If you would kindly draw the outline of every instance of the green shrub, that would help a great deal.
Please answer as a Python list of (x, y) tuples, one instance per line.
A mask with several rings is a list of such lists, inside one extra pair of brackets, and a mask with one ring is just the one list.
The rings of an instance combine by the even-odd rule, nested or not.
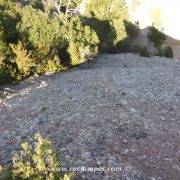
[(1, 180), (1, 178), (9, 180), (18, 179), (18, 180), (29, 179), (36, 180), (34, 179), (41, 180), (39, 179), (45, 180), (43, 179), (52, 180), (61, 180), (59, 179), (66, 180), (70, 180), (73, 175), (71, 174), (64, 174), (61, 172), (56, 171), (61, 167), (59, 160), (55, 151), (52, 146), (52, 144), (48, 139), (44, 139), (38, 132), (35, 136), (34, 141), (36, 141), (32, 144), (27, 143), (29, 142), (25, 142), (21, 144), (21, 149), (20, 153), (16, 153), (13, 157), (12, 160), (12, 164), (5, 168), (4, 169), (1, 165), (0, 178)]
[(0, 84), (6, 84), (12, 82), (13, 82), (13, 76), (12, 78), (13, 73), (12, 69), (11, 62), (7, 62), (9, 61), (7, 57), (6, 58), (6, 54), (0, 52)]
[(70, 19), (68, 24), (69, 30), (67, 38), (68, 44), (68, 52), (70, 56), (72, 66), (73, 65), (77, 65), (82, 63), (89, 59), (93, 58), (98, 52), (99, 40), (97, 35), (94, 30), (93, 30), (88, 26), (83, 25), (79, 17), (75, 17)]
[(128, 18), (127, 8), (124, 0), (111, 0), (113, 1), (107, 0), (91, 0), (88, 4), (85, 10), (84, 16), (88, 17), (87, 24), (91, 26), (94, 30), (95, 29), (99, 37), (101, 44), (101, 50), (107, 51), (112, 50), (113, 46), (114, 46), (125, 38), (127, 37), (126, 31), (125, 29), (124, 20), (127, 20)]
[(151, 27), (150, 32), (148, 36), (150, 40), (154, 43), (155, 47), (160, 47), (162, 45), (166, 38), (165, 34), (161, 32), (157, 29), (155, 27)]
[(54, 150), (53, 151), (52, 145), (50, 141), (46, 139), (43, 139), (41, 135), (36, 133), (35, 138), (35, 142), (34, 147), (33, 147), (26, 142), (21, 144), (21, 149), (22, 149), (20, 154), (15, 154), (13, 158), (13, 175), (15, 178), (28, 179), (34, 178), (45, 179), (54, 179), (58, 176), (57, 172), (51, 170), (61, 167), (60, 166), (60, 165)]
[(2, 54), (6, 52), (8, 48), (5, 38), (5, 34), (4, 29), (1, 25), (0, 28), (0, 53)]
[(162, 47), (158, 47), (157, 52), (154, 54), (157, 56), (163, 57), (164, 55), (164, 53)]
[(63, 64), (61, 60), (60, 60), (58, 56), (54, 56), (52, 59), (48, 59), (44, 60), (42, 63), (37, 64), (36, 71), (37, 74), (50, 73), (50, 74), (53, 73), (65, 70), (66, 68), (67, 67), (63, 66)]
[(32, 58), (32, 56), (31, 52), (28, 52), (25, 46), (26, 45), (24, 45), (20, 42), (16, 45), (11, 45), (12, 50), (14, 58), (13, 61), (17, 66), (18, 73), (17, 77), (14, 78), (18, 80), (30, 75), (31, 75), (32, 70), (35, 68), (36, 64), (35, 59)]
[[(53, 73), (65, 69), (65, 66), (72, 65), (77, 65), (86, 61), (94, 57), (98, 52), (99, 43), (99, 39), (95, 31), (91, 28), (83, 23), (82, 19), (76, 15), (75, 17), (62, 14), (58, 16), (52, 16), (38, 9), (36, 9), (31, 6), (26, 6), (16, 10), (15, 12), (10, 0), (6, 4), (4, 0), (3, 1), (3, 6), (1, 3), (2, 0), (0, 0), (0, 15), (3, 19), (0, 25), (0, 52), (7, 57), (3, 61), (3, 65), (0, 69), (0, 76), (3, 83), (7, 75), (11, 77), (16, 81), (23, 79), (30, 76), (34, 74)], [(16, 35), (16, 40), (9, 37), (9, 33), (10, 34)], [(13, 21), (7, 21), (11, 24), (6, 23), (5, 19), (7, 20), (6, 15)], [(9, 43), (11, 45), (9, 48)]]
[(19, 19), (18, 13), (19, 9), (12, 0), (0, 0), (0, 25), (4, 28), (5, 32), (6, 32), (4, 37), (7, 43), (13, 43), (17, 42), (18, 38), (18, 33), (16, 29), (17, 21), (18, 23)]
[(141, 56), (146, 57), (150, 57), (151, 55), (147, 48), (148, 47), (140, 47), (136, 45), (132, 46), (132, 49), (131, 49), (133, 53), (138, 54)]
[[(76, 65), (81, 63), (92, 57), (97, 54), (98, 50), (99, 40), (96, 34), (90, 27), (83, 25), (79, 17), (66, 17), (62, 15), (58, 17), (54, 18), (50, 18), (40, 10), (36, 10), (29, 6), (22, 9), (21, 14), (20, 12), (21, 17), (21, 21), (18, 25), (18, 29), (22, 40), (28, 44), (30, 49), (36, 49), (36, 53), (42, 61), (46, 59), (50, 59), (53, 54), (59, 56), (63, 62), (67, 63), (68, 59), (63, 59), (64, 55), (62, 53), (66, 54), (66, 52), (62, 52), (62, 49), (68, 52), (71, 59), (69, 60), (72, 65)], [(72, 49), (76, 47), (75, 45), (78, 50), (76, 52)], [(78, 55), (79, 59), (76, 59)], [(41, 63), (44, 64), (44, 62)], [(39, 56), (38, 54), (39, 51)]]
[(62, 46), (64, 43), (65, 30), (62, 29), (65, 27), (62, 22), (56, 18), (49, 18), (46, 14), (39, 10), (35, 9), (30, 6), (28, 6), (21, 9), (20, 14), (20, 21), (18, 24), (18, 29), (20, 36), (21, 39), (28, 44), (31, 48), (38, 49), (36, 48), (44, 49), (44, 53), (49, 53), (50, 50), (57, 46)]
[(139, 52), (140, 56), (146, 57), (150, 57), (150, 54), (146, 47), (142, 47), (144, 48), (139, 48)]
[(114, 28), (111, 26), (109, 21), (107, 20), (99, 20), (95, 18), (92, 18), (84, 17), (84, 24), (88, 25), (89, 26), (93, 29), (94, 29), (97, 34), (100, 41), (100, 43), (99, 47), (100, 51), (104, 51), (108, 52), (112, 50), (114, 46), (114, 40), (116, 35), (115, 32)]
[(173, 51), (172, 47), (168, 46), (168, 47), (161, 48), (163, 47), (159, 48), (158, 47), (157, 53), (155, 55), (162, 57), (171, 58), (173, 58)]
[(137, 26), (139, 25), (133, 24), (132, 23), (128, 21), (124, 21), (126, 30), (128, 37), (132, 39), (136, 37), (140, 31), (140, 28)]
[(33, 53), (32, 54), (31, 58), (35, 59), (36, 64), (35, 73), (40, 74), (47, 73), (45, 72), (51, 73), (66, 69), (63, 67), (63, 63), (60, 59), (61, 56), (60, 51), (65, 47), (63, 46), (67, 46), (67, 31), (66, 26), (63, 22), (64, 18), (63, 16), (58, 18), (52, 18), (48, 17), (45, 13), (39, 10), (35, 9), (30, 6), (28, 6), (23, 8), (20, 12), (20, 16), (21, 18), (20, 23), (17, 25), (21, 40), (27, 44), (27, 49), (31, 51)]
[(9, 84), (7, 83), (13, 82), (13, 77), (10, 75), (12, 75), (10, 69), (6, 67), (0, 67), (0, 85), (5, 84)]
[(133, 46), (131, 42), (131, 40), (128, 36), (128, 38), (126, 38), (120, 42), (114, 47), (112, 52), (116, 51), (114, 52), (116, 53), (128, 53), (133, 52)]
[(172, 47), (169, 46), (165, 48), (164, 52), (164, 56), (167, 58), (173, 58), (173, 51)]

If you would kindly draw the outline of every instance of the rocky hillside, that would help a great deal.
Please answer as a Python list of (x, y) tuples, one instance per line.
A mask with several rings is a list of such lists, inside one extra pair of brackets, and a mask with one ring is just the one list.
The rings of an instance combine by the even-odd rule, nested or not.
[(137, 55), (129, 54), (122, 54), (110, 55), (104, 54), (92, 61), (69, 71), (49, 76), (45, 75), (40, 78), (23, 82), (13, 87), (9, 87), (14, 91), (7, 93), (6, 97), (1, 94), (0, 105), (0, 164), (7, 164), (14, 151), (17, 150), (20, 142), (31, 138), (37, 131), (48, 137), (52, 140), (61, 157), (61, 161), (70, 167), (89, 166), (102, 167), (120, 167), (120, 171), (88, 172), (79, 173), (79, 176), (88, 179), (108, 179), (109, 177), (117, 179), (147, 179), (151, 180), (158, 179), (167, 179), (178, 180), (180, 176), (180, 108), (180, 61), (156, 57), (152, 58), (144, 58)]

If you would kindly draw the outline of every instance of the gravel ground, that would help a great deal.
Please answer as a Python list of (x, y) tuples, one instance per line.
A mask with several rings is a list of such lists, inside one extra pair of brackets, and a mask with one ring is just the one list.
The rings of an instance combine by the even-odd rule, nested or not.
[(15, 91), (5, 97), (1, 96), (0, 103), (0, 164), (5, 164), (9, 162), (11, 156), (18, 148), (19, 143), (27, 139), (31, 139), (35, 132), (39, 132), (52, 140), (61, 157), (61, 161), (68, 167), (94, 166), (95, 167), (119, 167), (119, 171), (88, 172), (78, 173), (77, 179), (98, 179), (157, 180), (180, 180), (180, 61), (156, 57), (152, 58), (146, 58), (131, 54), (119, 54), (111, 55), (105, 54), (98, 57), (94, 60), (69, 71), (48, 76), (45, 75), (33, 80), (28, 80), (10, 88)]

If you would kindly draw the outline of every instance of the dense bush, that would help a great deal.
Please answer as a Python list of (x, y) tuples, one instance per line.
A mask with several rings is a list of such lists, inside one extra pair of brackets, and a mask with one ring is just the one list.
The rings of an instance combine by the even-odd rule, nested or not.
[(139, 52), (140, 56), (146, 57), (150, 57), (150, 54), (147, 48), (145, 47), (141, 48), (139, 48)]
[(25, 46), (26, 45), (23, 45), (20, 41), (17, 45), (13, 45), (11, 46), (14, 58), (13, 57), (13, 61), (17, 66), (17, 71), (18, 69), (17, 77), (14, 78), (18, 80), (21, 79), (22, 79), (22, 78), (30, 75), (32, 70), (33, 70), (36, 65), (35, 61), (32, 57), (31, 52), (28, 52)]
[(138, 25), (136, 24), (134, 24), (128, 21), (124, 21), (125, 26), (128, 37), (132, 39), (136, 37), (140, 31), (140, 29)]
[(4, 169), (1, 165), (0, 168), (0, 179), (5, 179), (9, 180), (14, 179), (43, 179), (54, 180), (59, 179), (66, 180), (70, 180), (72, 175), (62, 174), (62, 172), (58, 172), (57, 169), (61, 167), (59, 160), (52, 146), (52, 144), (48, 139), (44, 139), (40, 134), (36, 134), (34, 139), (34, 143), (32, 144), (27, 143), (29, 142), (25, 142), (21, 144), (21, 152), (14, 155), (12, 159), (12, 163), (9, 167), (5, 168)]
[(7, 44), (5, 38), (5, 34), (4, 29), (1, 25), (0, 28), (0, 54), (4, 54), (7, 50)]
[[(3, 84), (5, 84), (13, 81), (13, 79), (11, 75), (11, 69), (4, 64), (5, 63), (0, 62), (0, 85)], [(1, 59), (5, 60), (1, 57), (0, 56), (0, 61), (3, 61)]]
[(64, 39), (63, 34), (64, 36), (65, 32), (62, 28), (63, 28), (63, 24), (61, 22), (54, 18), (49, 18), (46, 14), (39, 10), (35, 9), (30, 6), (28, 6), (21, 9), (20, 14), (20, 21), (18, 24), (17, 28), (19, 32), (21, 40), (27, 43), (30, 47), (35, 49), (38, 48), (42, 50), (43, 49), (45, 54), (46, 53), (47, 53), (56, 46), (61, 45), (64, 43)]
[(133, 46), (131, 42), (131, 38), (128, 37), (126, 38), (120, 42), (116, 44), (116, 46), (112, 49), (114, 50), (110, 52), (114, 53), (126, 53), (135, 52), (133, 50)]
[(155, 55), (168, 58), (173, 58), (173, 51), (172, 47), (168, 46), (166, 47), (162, 47), (158, 48), (158, 50), (156, 54)]
[(88, 59), (90, 59), (94, 57), (98, 53), (99, 39), (97, 35), (94, 30), (92, 30), (89, 26), (83, 25), (79, 17), (73, 17), (75, 18), (71, 18), (68, 23), (69, 28), (68, 29), (68, 35), (67, 40), (69, 45), (68, 46), (68, 52), (70, 56), (72, 66), (73, 65), (77, 65), (84, 62)]
[(6, 36), (4, 36), (7, 43), (12, 43), (17, 42), (18, 38), (18, 33), (16, 29), (17, 21), (18, 23), (19, 18), (18, 14), (19, 10), (18, 5), (17, 7), (13, 0), (0, 0), (0, 27), (1, 25), (4, 29), (6, 33), (4, 35)]
[(166, 38), (164, 33), (160, 32), (159, 30), (154, 27), (151, 27), (150, 30), (150, 32), (148, 36), (150, 40), (154, 43), (155, 47), (160, 47), (162, 45)]
[(52, 17), (42, 11), (38, 9), (35, 9), (31, 6), (27, 6), (17, 10), (18, 12), (19, 22), (16, 21), (16, 30), (18, 33), (19, 42), (14, 41), (11, 47), (7, 47), (9, 42), (5, 39), (4, 31), (4, 27), (0, 27), (0, 49), (4, 55), (6, 50), (8, 49), (8, 56), (5, 57), (6, 61), (3, 60), (0, 67), (0, 73), (1, 81), (5, 81), (1, 79), (8, 79), (8, 76), (16, 81), (35, 74), (52, 73), (66, 69), (65, 65), (66, 66), (71, 65), (77, 65), (84, 62), (89, 59), (95, 56), (98, 52), (99, 40), (97, 35), (95, 31), (88, 26), (82, 23), (81, 19), (78, 16), (74, 17), (62, 15)]
[[(24, 7), (20, 13), (21, 17), (21, 21), (18, 25), (18, 29), (20, 33), (22, 40), (29, 43), (30, 47), (35, 49), (39, 49), (41, 55), (43, 55), (43, 59), (53, 53), (57, 53), (61, 58), (62, 49), (66, 49), (66, 46), (69, 54), (70, 60), (69, 60), (72, 65), (76, 65), (81, 63), (85, 61), (89, 58), (97, 54), (99, 41), (96, 34), (90, 27), (83, 25), (79, 17), (71, 17), (59, 16), (59, 18), (50, 18), (40, 10), (36, 10), (31, 7)], [(68, 62), (68, 59), (63, 60)], [(68, 56), (65, 57), (68, 58)]]
[(128, 18), (127, 8), (125, 3), (124, 0), (111, 0), (113, 1), (107, 0), (91, 0), (88, 4), (85, 11), (84, 16), (88, 17), (90, 19), (86, 22), (94, 29), (95, 29), (98, 35), (101, 42), (101, 50), (103, 50), (107, 51), (112, 49), (116, 44), (123, 40), (127, 36), (124, 23), (124, 20), (127, 20)]
[(172, 47), (169, 46), (165, 48), (164, 52), (164, 56), (167, 58), (173, 58), (173, 51)]

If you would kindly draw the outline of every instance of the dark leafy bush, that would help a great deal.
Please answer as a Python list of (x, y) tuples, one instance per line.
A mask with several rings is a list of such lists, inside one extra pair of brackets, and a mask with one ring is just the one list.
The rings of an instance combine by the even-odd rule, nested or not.
[(0, 27), (0, 52), (1, 54), (6, 52), (8, 48), (8, 46), (5, 39), (5, 34), (4, 29), (1, 25)]
[(161, 32), (157, 29), (155, 27), (151, 27), (150, 30), (150, 32), (148, 36), (150, 40), (154, 43), (155, 47), (160, 47), (162, 45), (166, 38), (165, 34)]
[(173, 51), (172, 47), (169, 46), (165, 48), (164, 52), (164, 56), (167, 58), (173, 58)]
[(100, 41), (100, 43), (99, 47), (100, 51), (104, 51), (109, 52), (113, 49), (114, 45), (114, 39), (116, 38), (115, 29), (111, 26), (109, 21), (107, 20), (100, 20), (96, 18), (92, 18), (84, 17), (84, 24), (89, 26), (93, 29), (94, 29), (97, 34)]
[(163, 57), (164, 55), (164, 53), (162, 47), (158, 47), (157, 52), (154, 54), (157, 56)]
[(124, 21), (125, 26), (128, 37), (132, 39), (136, 37), (140, 31), (140, 30), (139, 26), (128, 21)]
[(150, 57), (150, 54), (146, 47), (142, 47), (144, 48), (139, 48), (139, 52), (140, 56), (146, 57)]
[(1, 58), (3, 57), (0, 57), (0, 86), (2, 84), (6, 84), (12, 82), (13, 80), (12, 76), (11, 75), (11, 68), (10, 68), (7, 66), (6, 66), (4, 62), (1, 62)]
[(18, 13), (19, 9), (17, 5), (11, 0), (0, 0), (0, 27), (1, 25), (4, 29), (6, 33), (5, 32), (5, 36), (4, 36), (7, 43), (12, 43), (17, 42), (18, 38), (18, 33), (16, 29), (17, 21), (18, 23), (19, 19)]
[(173, 51), (172, 47), (168, 46), (169, 47), (166, 47), (162, 48), (164, 47), (158, 48), (158, 50), (156, 54), (158, 56), (169, 58), (173, 58)]
[(128, 36), (128, 38), (126, 38), (118, 43), (113, 49), (114, 51), (111, 51), (114, 52), (115, 50), (116, 53), (128, 53), (133, 52), (133, 46), (131, 42), (131, 40)]

